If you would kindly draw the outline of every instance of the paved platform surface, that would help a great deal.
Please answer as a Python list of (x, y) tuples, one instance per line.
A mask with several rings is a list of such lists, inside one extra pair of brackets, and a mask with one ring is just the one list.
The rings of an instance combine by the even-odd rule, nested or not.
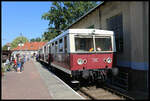
[(42, 65), (37, 62), (31, 60), (24, 64), (24, 70), (22, 73), (12, 72), (7, 72), (4, 77), (3, 76), (1, 81), (2, 87), (2, 99), (85, 99), (82, 97), (68, 86), (58, 78), (52, 73), (46, 69), (42, 67)]

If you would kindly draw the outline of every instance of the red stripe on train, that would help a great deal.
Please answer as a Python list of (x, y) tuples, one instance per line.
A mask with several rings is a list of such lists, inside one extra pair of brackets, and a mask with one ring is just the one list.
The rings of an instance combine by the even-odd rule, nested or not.
[[(82, 70), (83, 68), (88, 69), (102, 69), (106, 68), (107, 65), (108, 68), (112, 68), (113, 58), (113, 53), (101, 53), (87, 54), (85, 53), (83, 54), (79, 53), (81, 54), (70, 54), (70, 62), (71, 70)], [(77, 61), (79, 58), (85, 61), (84, 62), (82, 65), (80, 65), (78, 64)], [(112, 62), (110, 63), (105, 62), (104, 60), (106, 60), (109, 56), (112, 60)]]

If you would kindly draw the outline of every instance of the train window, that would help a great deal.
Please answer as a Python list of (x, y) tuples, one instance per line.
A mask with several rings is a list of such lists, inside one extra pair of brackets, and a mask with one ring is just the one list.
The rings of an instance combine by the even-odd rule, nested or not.
[(57, 45), (57, 41), (56, 40), (55, 45)]
[(96, 51), (112, 51), (111, 37), (96, 37), (95, 39)]
[(44, 53), (46, 53), (46, 45), (44, 48)]
[(49, 45), (49, 53), (51, 53), (51, 45)]
[(46, 55), (48, 52), (48, 45), (46, 48)]
[(62, 39), (61, 40), (60, 38), (59, 43), (62, 43)]
[(67, 36), (65, 36), (64, 39), (64, 50), (66, 54), (67, 51)]
[(58, 44), (56, 40), (55, 45), (55, 50), (57, 53)]
[(54, 43), (52, 43), (52, 46), (54, 46)]
[(61, 38), (59, 41), (59, 52), (63, 52), (63, 43)]
[(83, 52), (86, 51), (90, 51), (88, 52), (94, 51), (94, 49), (93, 38), (89, 36), (89, 37), (84, 38), (86, 37), (75, 37), (75, 50), (78, 51), (82, 52), (83, 50)]

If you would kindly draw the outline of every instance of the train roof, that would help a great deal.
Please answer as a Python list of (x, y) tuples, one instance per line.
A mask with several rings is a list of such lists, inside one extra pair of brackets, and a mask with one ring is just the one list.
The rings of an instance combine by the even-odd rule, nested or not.
[(58, 36), (51, 40), (46, 44), (48, 44), (64, 36), (64, 35), (71, 34), (77, 34), (81, 35), (81, 34), (85, 35), (88, 34), (89, 35), (91, 33), (105, 35), (112, 35), (115, 33), (112, 31), (107, 30), (93, 29), (69, 29), (67, 30)]
[(114, 35), (114, 32), (109, 30), (105, 30), (95, 29), (69, 29), (65, 31), (64, 32), (53, 39), (46, 43), (43, 47), (55, 41), (64, 36), (68, 34), (73, 34), (82, 35), (80, 34), (85, 35), (87, 34), (88, 35), (92, 33), (94, 33), (96, 36), (96, 34), (103, 35)]

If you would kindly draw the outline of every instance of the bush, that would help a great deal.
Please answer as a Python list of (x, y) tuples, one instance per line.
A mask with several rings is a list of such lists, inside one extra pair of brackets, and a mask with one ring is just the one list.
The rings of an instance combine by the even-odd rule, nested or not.
[(5, 72), (5, 68), (3, 67), (1, 68), (2, 72)]
[(1, 76), (4, 76), (5, 70), (4, 64), (3, 66), (2, 64), (1, 71)]
[(2, 64), (1, 71), (1, 72), (5, 72), (5, 68), (4, 64)]

